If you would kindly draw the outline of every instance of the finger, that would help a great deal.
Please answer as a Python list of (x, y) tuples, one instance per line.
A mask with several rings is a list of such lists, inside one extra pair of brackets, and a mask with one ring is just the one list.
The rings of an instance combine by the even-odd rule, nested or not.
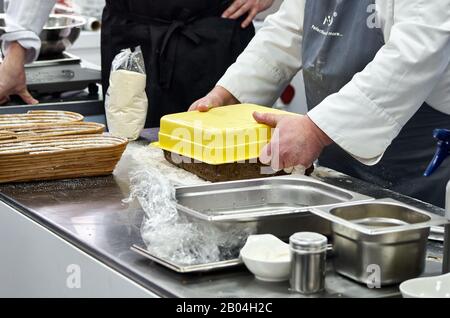
[(32, 96), (27, 89), (25, 89), (18, 93), (18, 94), (21, 99), (26, 103), (32, 105), (38, 104), (39, 102), (35, 99)]
[(292, 172), (297, 164), (296, 165), (295, 159), (292, 154), (288, 153), (287, 152), (280, 160), (280, 168), (287, 169), (285, 168), (293, 170), (290, 172)]
[(251, 24), (258, 13), (258, 10), (254, 8), (254, 9), (251, 10), (247, 17), (241, 25), (242, 28), (246, 28)]
[(188, 111), (195, 111), (206, 112), (210, 110), (210, 109), (214, 107), (210, 101), (208, 100), (202, 99), (198, 101), (191, 105)]
[(270, 143), (265, 146), (264, 147), (261, 152), (260, 157), (259, 159), (261, 163), (265, 165), (269, 165), (271, 161), (271, 147)]
[(298, 165), (293, 168), (292, 174), (299, 175), (305, 175), (306, 173), (306, 168), (302, 165)]
[(273, 114), (269, 113), (264, 113), (254, 112), (253, 115), (254, 118), (258, 123), (265, 124), (271, 127), (276, 127), (281, 118), (282, 115)]
[(190, 107), (189, 106), (188, 112), (195, 111), (196, 111), (200, 102), (200, 100), (195, 101)]
[(206, 99), (207, 98), (203, 98), (195, 102), (190, 106), (189, 111), (197, 111), (200, 109), (198, 108), (203, 108), (203, 109), (208, 107), (208, 103)]
[(245, 4), (241, 7), (228, 18), (230, 19), (234, 19), (234, 20), (239, 18), (251, 10), (251, 6), (247, 4)]
[(215, 106), (208, 105), (202, 104), (200, 105), (198, 105), (197, 110), (200, 112), (206, 112), (215, 107)]
[(283, 169), (285, 173), (289, 174), (293, 174), (294, 168), (292, 167), (288, 168), (285, 168)]
[(226, 9), (222, 15), (223, 18), (230, 18), (230, 16), (236, 12), (240, 8), (245, 4), (245, 1), (241, 0), (237, 0), (233, 2), (231, 6)]

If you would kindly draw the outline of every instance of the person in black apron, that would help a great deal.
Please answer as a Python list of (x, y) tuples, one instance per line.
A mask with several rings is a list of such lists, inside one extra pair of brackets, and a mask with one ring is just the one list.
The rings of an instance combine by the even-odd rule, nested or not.
[(206, 94), (245, 48), (255, 33), (253, 25), (246, 28), (240, 27), (245, 16), (237, 20), (225, 19), (220, 17), (233, 1), (229, 0), (170, 0), (158, 1), (136, 0), (107, 0), (103, 16), (101, 47), (103, 88), (104, 92), (108, 90), (111, 64), (116, 54), (123, 49), (141, 46), (147, 70), (147, 86), (146, 90), (149, 101), (149, 110), (145, 127), (158, 127), (162, 116), (168, 114), (186, 111), (189, 105), (195, 100)]
[[(369, 14), (367, 10), (368, 6), (374, 4), (374, 0), (343, 1), (339, 0), (306, 0), (303, 40), (303, 70), (308, 108), (311, 109), (321, 103), (326, 97), (337, 92), (349, 82), (355, 74), (362, 71), (372, 60), (385, 43), (381, 28), (365, 28)], [(403, 128), (401, 132), (388, 149), (379, 163), (373, 166), (365, 166), (335, 144), (325, 148), (319, 159), (319, 164), (378, 185), (422, 200), (444, 208), (446, 184), (450, 178), (450, 162), (445, 163), (447, 169), (441, 169), (442, 173), (424, 179), (423, 174), (436, 151), (436, 142), (432, 137), (433, 129), (450, 127), (450, 116), (437, 111), (424, 103), (421, 108)], [(325, 36), (313, 30), (312, 25), (323, 25), (323, 18), (334, 12), (340, 17), (334, 22), (329, 31), (345, 34), (345, 37), (335, 37)], [(356, 24), (364, 27), (356, 28)]]

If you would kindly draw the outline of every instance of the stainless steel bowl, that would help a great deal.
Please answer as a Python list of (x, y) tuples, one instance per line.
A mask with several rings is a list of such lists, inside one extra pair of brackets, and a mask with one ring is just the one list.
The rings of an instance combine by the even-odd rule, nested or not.
[[(81, 32), (82, 27), (86, 24), (86, 20), (83, 16), (55, 14), (50, 16), (44, 28), (40, 34), (40, 38), (42, 42), (40, 57), (45, 58), (59, 55), (63, 52), (71, 47), (78, 38)], [(5, 14), (0, 14), (0, 36), (5, 32)]]

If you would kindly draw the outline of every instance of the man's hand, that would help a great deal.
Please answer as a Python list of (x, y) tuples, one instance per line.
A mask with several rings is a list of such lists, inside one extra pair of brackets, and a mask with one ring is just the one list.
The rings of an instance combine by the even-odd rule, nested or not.
[(39, 102), (31, 96), (26, 87), (26, 80), (24, 64), (25, 62), (25, 49), (21, 47), (19, 43), (11, 43), (8, 49), (8, 51), (3, 62), (0, 66), (0, 104), (3, 104), (9, 101), (9, 95), (19, 95), (23, 101), (28, 104), (36, 104)]
[(224, 18), (237, 19), (245, 14), (249, 14), (247, 17), (241, 25), (243, 29), (250, 25), (257, 14), (271, 7), (274, 1), (275, 0), (235, 0), (230, 6), (223, 14), (222, 17)]
[(224, 88), (220, 86), (216, 86), (213, 90), (204, 97), (200, 99), (195, 102), (190, 106), (189, 111), (197, 111), (205, 112), (212, 108), (222, 106), (228, 105), (239, 104), (239, 102), (229, 91)]
[(270, 143), (263, 148), (260, 157), (260, 161), (264, 164), (270, 164), (273, 169), (277, 171), (298, 166), (310, 167), (319, 156), (324, 148), (334, 142), (318, 127), (314, 124), (308, 116), (294, 115), (281, 115), (265, 113), (266, 114), (254, 112), (253, 117), (259, 123), (265, 124), (271, 127), (276, 128)]

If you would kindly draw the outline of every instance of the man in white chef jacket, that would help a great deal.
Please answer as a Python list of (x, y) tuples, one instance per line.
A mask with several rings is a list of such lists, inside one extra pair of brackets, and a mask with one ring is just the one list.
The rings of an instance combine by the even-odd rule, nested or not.
[(423, 178), (422, 174), (434, 153), (436, 142), (432, 137), (433, 128), (450, 128), (450, 1), (388, 0), (285, 0), (280, 10), (266, 20), (264, 27), (209, 94), (192, 105), (191, 109), (205, 111), (210, 107), (233, 104), (240, 102), (272, 105), (283, 89), (299, 70), (303, 70), (309, 110), (307, 116), (281, 116), (265, 114), (254, 114), (256, 121), (278, 128), (279, 138), (263, 150), (260, 160), (279, 169), (301, 165), (308, 167), (318, 158), (321, 164), (390, 189), (442, 206), (444, 202), (445, 183), (450, 179), (450, 160), (435, 178)]

